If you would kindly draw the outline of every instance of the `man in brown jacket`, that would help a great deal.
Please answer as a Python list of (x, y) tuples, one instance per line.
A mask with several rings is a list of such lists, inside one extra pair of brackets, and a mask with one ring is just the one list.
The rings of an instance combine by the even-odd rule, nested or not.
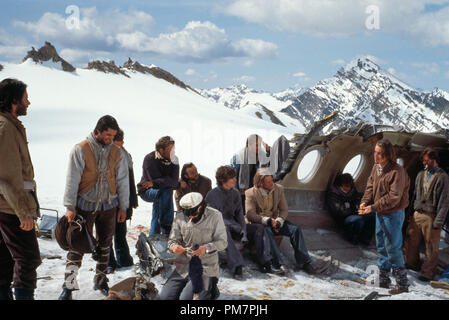
[(368, 214), (372, 212), (376, 212), (376, 239), (378, 255), (378, 260), (380, 287), (389, 288), (391, 281), (389, 275), (391, 267), (393, 269), (393, 275), (396, 280), (396, 286), (388, 292), (391, 294), (398, 294), (404, 292), (408, 292), (408, 282), (402, 250), (402, 227), (405, 214), (404, 210), (409, 205), (409, 192), (410, 180), (405, 169), (396, 163), (396, 158), (393, 146), (390, 141), (385, 139), (377, 142), (374, 151), (374, 165), (370, 176), (368, 180), (365, 192), (362, 198), (359, 210), (359, 214)]
[(438, 264), (440, 235), (449, 207), (449, 177), (444, 170), (438, 166), (439, 159), (438, 152), (431, 148), (426, 148), (421, 154), (421, 160), (425, 169), (419, 173), (415, 181), (414, 197), (415, 195), (414, 207), (415, 213), (411, 216), (407, 231), (407, 237), (405, 245), (405, 258), (407, 267), (412, 269), (419, 270), (419, 244), (423, 238), (426, 245), (426, 259), (421, 268), (419, 279), (423, 281), (431, 281), (435, 275)]
[(283, 186), (279, 184), (274, 184), (272, 173), (268, 169), (262, 168), (257, 170), (253, 182), (254, 186), (245, 192), (245, 203), (246, 217), (250, 223), (263, 224), (269, 237), (271, 246), (272, 262), (274, 268), (287, 269), (286, 264), (283, 260), (278, 246), (275, 241), (274, 236), (280, 235), (289, 237), (294, 251), (296, 263), (295, 270), (302, 269), (308, 273), (314, 274), (316, 271), (312, 265), (312, 261), (308, 253), (302, 233), (301, 228), (287, 220), (288, 214), (288, 208)]
[(176, 189), (175, 198), (176, 205), (178, 211), (182, 211), (179, 202), (182, 197), (187, 194), (191, 192), (198, 192), (205, 198), (207, 194), (211, 189), (211, 180), (208, 178), (198, 173), (196, 166), (192, 162), (184, 164), (181, 173), (180, 186)]
[(33, 300), (36, 286), (37, 268), (41, 263), (40, 254), (33, 221), (39, 216), (39, 207), (37, 201), (33, 166), (30, 157), (25, 129), (18, 117), (26, 115), (30, 103), (28, 99), (27, 86), (23, 82), (13, 79), (5, 79), (0, 84), (0, 223), (0, 300), (12, 300), (11, 283), (14, 290), (15, 300)]

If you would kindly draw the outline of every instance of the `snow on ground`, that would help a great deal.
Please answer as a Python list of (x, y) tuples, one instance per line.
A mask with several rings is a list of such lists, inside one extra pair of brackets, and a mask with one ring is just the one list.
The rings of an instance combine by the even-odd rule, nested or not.
[[(130, 79), (122, 76), (79, 69), (73, 73), (68, 73), (27, 62), (19, 65), (3, 63), (4, 69), (0, 74), (1, 78), (12, 77), (17, 78), (28, 84), (28, 91), (31, 104), (27, 116), (21, 118), (26, 128), (38, 187), (38, 195), (42, 208), (58, 209), (60, 216), (64, 214), (63, 197), (68, 159), (71, 148), (87, 136), (93, 129), (98, 119), (105, 114), (113, 115), (125, 132), (125, 147), (133, 155), (136, 180), (140, 180), (142, 162), (145, 155), (153, 150), (156, 139), (169, 134), (176, 140), (176, 152), (181, 164), (192, 161), (197, 165), (199, 172), (213, 179), (218, 166), (228, 164), (233, 154), (243, 146), (248, 134), (259, 133), (270, 145), (282, 134), (289, 138), (294, 134), (291, 130), (229, 110), (200, 96), (148, 75), (132, 74)], [(301, 272), (292, 273), (289, 277), (262, 274), (255, 270), (255, 265), (249, 259), (244, 271), (246, 276), (243, 281), (233, 280), (225, 270), (221, 272), (219, 286), (221, 293), (220, 299), (328, 299), (333, 295), (347, 297), (364, 296), (373, 290), (384, 292), (355, 282), (368, 264), (375, 264), (375, 252), (368, 253), (366, 258), (341, 266), (339, 271), (331, 277), (314, 277)], [(38, 282), (36, 298), (52, 300), (59, 296), (64, 275), (66, 254), (54, 240), (40, 238), (39, 243), (44, 263), (38, 268)], [(139, 207), (135, 211), (129, 228), (128, 241), (135, 262), (139, 262), (134, 252), (136, 240), (141, 231), (148, 232), (151, 216), (151, 205), (140, 200)], [(92, 290), (95, 264), (89, 255), (85, 255), (78, 279), (80, 290), (74, 293), (74, 298), (88, 300), (103, 299), (102, 295)], [(441, 290), (434, 290), (411, 275), (412, 293), (397, 296), (393, 299), (447, 299), (449, 295)], [(131, 267), (120, 270), (109, 276), (110, 286), (128, 277), (135, 275), (135, 269)], [(163, 277), (159, 275), (152, 279), (159, 291), (164, 281)], [(53, 214), (43, 210), (42, 214)]]

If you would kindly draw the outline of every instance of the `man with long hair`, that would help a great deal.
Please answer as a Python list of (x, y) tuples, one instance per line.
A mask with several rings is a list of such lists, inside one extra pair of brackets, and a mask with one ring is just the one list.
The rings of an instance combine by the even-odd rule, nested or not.
[(366, 215), (376, 211), (376, 239), (378, 255), (379, 279), (379, 285), (383, 288), (389, 288), (391, 283), (389, 274), (391, 269), (396, 280), (396, 286), (390, 290), (390, 294), (399, 294), (408, 291), (409, 284), (405, 267), (404, 257), (401, 249), (402, 245), (402, 226), (404, 221), (405, 211), (409, 203), (409, 195), (410, 179), (405, 169), (397, 163), (394, 148), (389, 140), (384, 139), (377, 142), (374, 149), (374, 164), (366, 186), (365, 192), (362, 198), (359, 210), (359, 214)]
[(36, 194), (36, 185), (34, 179), (34, 171), (29, 152), (26, 133), (22, 122), (18, 120), (18, 116), (25, 116), (30, 103), (28, 99), (27, 84), (15, 79), (5, 79), (0, 84), (0, 213), (0, 300), (13, 300), (13, 295), (10, 287), (14, 288), (14, 295), (16, 300), (33, 300), (37, 277), (36, 270), (41, 263), (39, 248), (34, 227), (34, 221), (39, 216), (39, 207)]

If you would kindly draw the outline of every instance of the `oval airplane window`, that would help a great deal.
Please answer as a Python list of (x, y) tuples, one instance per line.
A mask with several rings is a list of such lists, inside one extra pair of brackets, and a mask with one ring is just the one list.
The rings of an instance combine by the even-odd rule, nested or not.
[(312, 150), (305, 155), (301, 161), (298, 167), (297, 175), (300, 182), (302, 183), (306, 183), (311, 180), (312, 176), (313, 177), (317, 170), (321, 159), (321, 155), (319, 151), (317, 150)]
[(350, 173), (354, 180), (356, 180), (362, 169), (364, 160), (363, 156), (360, 154), (355, 156), (348, 162), (343, 171), (343, 173)]
[(396, 162), (398, 162), (396, 163), (403, 167), (404, 165), (404, 159), (402, 158), (397, 158)]

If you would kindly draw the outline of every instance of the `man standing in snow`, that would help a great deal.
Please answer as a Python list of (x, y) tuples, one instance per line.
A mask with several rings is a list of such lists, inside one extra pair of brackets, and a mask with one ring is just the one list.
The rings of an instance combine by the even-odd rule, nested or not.
[(426, 246), (426, 259), (420, 269), (419, 279), (423, 281), (430, 281), (434, 278), (438, 264), (440, 235), (449, 207), (449, 178), (445, 171), (438, 166), (439, 158), (438, 153), (435, 149), (427, 148), (421, 154), (421, 160), (425, 168), (416, 176), (414, 193), (415, 197), (414, 206), (414, 213), (411, 217), (407, 230), (407, 237), (405, 245), (405, 258), (407, 267), (414, 269), (419, 270), (419, 246), (422, 239), (424, 239)]
[[(112, 143), (119, 129), (117, 122), (112, 116), (106, 115), (99, 119), (94, 130), (88, 137), (73, 148), (70, 157), (63, 205), (67, 208), (66, 217), (69, 223), (73, 221), (78, 214), (86, 220), (87, 226), (91, 232), (95, 223), (98, 245), (96, 252), (97, 259), (96, 274), (94, 278), (94, 290), (100, 290), (103, 295), (107, 296), (109, 288), (106, 274), (110, 250), (117, 220), (120, 224), (126, 220), (126, 211), (129, 206), (129, 184), (128, 165), (126, 157), (119, 147)], [(71, 282), (75, 279), (82, 262), (83, 254), (69, 249), (67, 257), (65, 280), (62, 293), (58, 299), (63, 300), (71, 300), (73, 291), (79, 289)]]
[(34, 171), (29, 152), (25, 129), (18, 117), (26, 115), (30, 103), (28, 99), (27, 85), (17, 79), (5, 79), (0, 84), (0, 153), (1, 157), (0, 166), (0, 300), (13, 300), (11, 285), (14, 290), (15, 300), (34, 300), (34, 290), (36, 286), (37, 268), (41, 263), (39, 248), (34, 226), (34, 220), (40, 216), (36, 193), (36, 185), (34, 179)]
[(155, 146), (155, 150), (144, 157), (141, 182), (137, 185), (139, 195), (145, 202), (153, 202), (152, 216), (150, 232), (150, 235), (158, 234), (162, 233), (168, 236), (170, 232), (174, 214), (173, 197), (173, 190), (178, 189), (179, 167), (179, 162), (174, 153), (175, 142), (170, 136), (166, 136), (159, 139)]
[(393, 146), (389, 140), (383, 139), (376, 143), (374, 151), (374, 165), (367, 183), (365, 192), (362, 198), (359, 210), (359, 214), (366, 215), (376, 211), (376, 234), (375, 232), (377, 246), (380, 287), (389, 289), (391, 282), (389, 275), (391, 267), (393, 270), (393, 275), (396, 280), (396, 286), (388, 292), (391, 294), (399, 294), (408, 291), (409, 284), (405, 267), (404, 257), (401, 249), (402, 245), (402, 227), (405, 213), (404, 211), (407, 207), (409, 203), (409, 192), (410, 180), (406, 171), (403, 167), (396, 163), (396, 158)]
[[(115, 256), (111, 245), (110, 255), (107, 273), (113, 273), (116, 268), (127, 267), (134, 265), (129, 249), (126, 238), (127, 230), (126, 221), (124, 222), (117, 222), (114, 236)], [(126, 212), (126, 220), (130, 220), (134, 209), (138, 207), (138, 201), (134, 177), (133, 164), (132, 157), (124, 147), (124, 132), (120, 128), (114, 139), (114, 144), (120, 148), (127, 160), (129, 176), (129, 190), (130, 194), (129, 201), (129, 206)]]

